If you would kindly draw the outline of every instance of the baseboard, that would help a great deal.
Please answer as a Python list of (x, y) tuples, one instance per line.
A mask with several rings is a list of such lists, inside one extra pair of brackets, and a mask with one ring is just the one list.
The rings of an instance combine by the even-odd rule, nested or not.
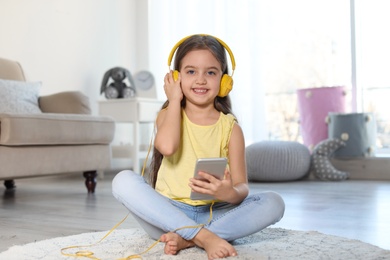
[(365, 158), (358, 158), (338, 159), (332, 158), (331, 162), (336, 169), (350, 173), (350, 179), (373, 180), (383, 180), (390, 181), (390, 157), (369, 157)]

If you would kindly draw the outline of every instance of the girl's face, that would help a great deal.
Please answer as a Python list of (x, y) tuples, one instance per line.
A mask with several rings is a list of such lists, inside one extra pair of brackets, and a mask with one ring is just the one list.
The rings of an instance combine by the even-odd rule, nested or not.
[(215, 98), (218, 94), (220, 86), (220, 82), (222, 75), (222, 71), (220, 63), (218, 61), (209, 50), (194, 50), (187, 53), (182, 60), (180, 73), (181, 77), (181, 85), (183, 93), (187, 100), (193, 103), (202, 104), (213, 103)]

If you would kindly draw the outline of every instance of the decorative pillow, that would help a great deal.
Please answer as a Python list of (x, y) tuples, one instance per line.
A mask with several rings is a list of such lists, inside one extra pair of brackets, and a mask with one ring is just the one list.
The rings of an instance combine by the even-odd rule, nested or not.
[(14, 113), (18, 114), (29, 113), (42, 113), (39, 107), (38, 103), (39, 91), (41, 86), (41, 82), (29, 82), (8, 80), (4, 80), (0, 79), (0, 113)]
[(331, 138), (323, 141), (316, 145), (311, 156), (311, 160), (312, 170), (313, 174), (319, 179), (323, 180), (336, 181), (344, 180), (349, 177), (349, 173), (340, 171), (335, 168), (331, 163), (329, 159), (333, 155), (335, 151), (347, 144), (340, 139), (336, 138)]
[(309, 173), (310, 167), (310, 153), (307, 147), (297, 142), (287, 141), (262, 141), (249, 145), (246, 149), (246, 158), (248, 177), (248, 181), (290, 181), (302, 178)]

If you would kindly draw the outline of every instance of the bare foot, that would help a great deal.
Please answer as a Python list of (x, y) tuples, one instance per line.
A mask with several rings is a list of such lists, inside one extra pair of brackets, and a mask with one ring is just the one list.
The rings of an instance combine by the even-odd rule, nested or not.
[(179, 235), (175, 233), (170, 232), (165, 234), (164, 234), (160, 237), (160, 241), (165, 243), (164, 252), (169, 255), (176, 255), (180, 250), (191, 247), (195, 246), (195, 245), (192, 241), (188, 241), (184, 239)]
[(233, 246), (225, 240), (219, 237), (215, 234), (208, 230), (204, 228), (202, 228), (192, 241), (198, 246), (206, 250), (208, 257), (208, 259), (215, 259), (228, 257), (233, 256), (237, 256), (237, 252)]

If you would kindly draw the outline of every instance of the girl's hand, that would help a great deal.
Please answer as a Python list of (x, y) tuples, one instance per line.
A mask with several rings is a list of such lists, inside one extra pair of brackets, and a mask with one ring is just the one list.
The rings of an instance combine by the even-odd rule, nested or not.
[(220, 180), (209, 174), (205, 172), (199, 172), (199, 176), (205, 180), (196, 179), (191, 177), (189, 185), (192, 191), (199, 193), (211, 195), (216, 199), (223, 201), (229, 202), (233, 201), (236, 196), (236, 191), (233, 186), (230, 172), (226, 168), (225, 172), (224, 179)]
[(171, 102), (175, 100), (181, 101), (183, 98), (183, 93), (181, 87), (181, 77), (180, 72), (177, 80), (175, 81), (173, 77), (173, 72), (172, 70), (168, 73), (167, 73), (164, 79), (164, 90), (168, 100)]

